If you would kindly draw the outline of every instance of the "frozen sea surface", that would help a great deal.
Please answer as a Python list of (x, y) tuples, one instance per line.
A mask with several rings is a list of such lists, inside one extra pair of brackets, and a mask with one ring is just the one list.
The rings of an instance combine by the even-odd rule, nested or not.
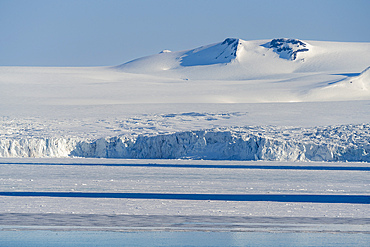
[(62, 246), (66, 247), (71, 246), (79, 247), (86, 246), (134, 246), (138, 247), (147, 246), (285, 246), (358, 246), (363, 247), (368, 246), (370, 239), (370, 235), (366, 234), (330, 233), (297, 233), (285, 232), (281, 233), (261, 232), (129, 232), (75, 231), (0, 231), (0, 244), (6, 246), (12, 247), (17, 246), (37, 247), (50, 246)]
[(370, 174), (366, 163), (318, 163), (215, 161), (157, 160), (66, 159), (14, 159), (3, 159), (0, 165), (0, 223), (2, 231), (21, 230), (44, 230), (67, 231), (81, 230), (108, 231), (205, 231), (278, 232), (355, 233), (369, 234), (370, 192), (369, 188)]

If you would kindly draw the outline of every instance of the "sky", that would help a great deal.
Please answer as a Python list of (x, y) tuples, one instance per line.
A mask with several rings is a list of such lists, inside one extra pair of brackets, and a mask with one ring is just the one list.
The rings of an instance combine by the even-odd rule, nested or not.
[(140, 57), (155, 54), (165, 49), (176, 51), (190, 49), (209, 44), (220, 42), (229, 37), (251, 40), (282, 38), (296, 38), (304, 40), (338, 41), (349, 42), (370, 42), (369, 22), (370, 0), (226, 0), (77, 0), (0, 0), (0, 66), (105, 66), (118, 65)]

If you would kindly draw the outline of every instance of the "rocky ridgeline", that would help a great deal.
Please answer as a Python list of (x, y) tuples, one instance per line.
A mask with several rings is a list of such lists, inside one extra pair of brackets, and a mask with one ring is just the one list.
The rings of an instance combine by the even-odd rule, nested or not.
[(297, 54), (299, 53), (308, 52), (309, 50), (307, 44), (301, 41), (296, 39), (291, 39), (282, 38), (278, 39), (274, 39), (270, 42), (264, 45), (264, 47), (268, 48), (273, 49), (274, 52), (278, 54), (280, 58), (282, 58), (290, 60), (296, 60), (297, 58)]
[(207, 47), (202, 47), (188, 51), (178, 58), (181, 62), (181, 66), (190, 66), (207, 65), (223, 63), (229, 63), (236, 59), (239, 50), (241, 45), (241, 40), (234, 38), (226, 38), (222, 43), (218, 43)]
[(198, 159), (221, 160), (257, 160), (280, 161), (361, 161), (370, 162), (370, 124), (363, 125), (350, 125), (310, 128), (264, 127), (250, 127), (178, 132), (172, 134), (148, 136), (143, 135), (131, 138), (123, 137), (101, 138), (93, 141), (73, 139), (38, 139), (0, 140), (0, 157), (65, 157), (69, 156), (107, 158), (164, 159)]
[[(226, 46), (224, 51), (226, 51), (226, 48), (228, 48), (231, 56), (235, 58), (236, 57), (239, 44), (239, 39), (231, 38), (226, 38), (221, 44), (221, 45)], [(222, 53), (218, 56), (220, 56), (224, 53)], [(229, 54), (223, 54), (227, 56)]]

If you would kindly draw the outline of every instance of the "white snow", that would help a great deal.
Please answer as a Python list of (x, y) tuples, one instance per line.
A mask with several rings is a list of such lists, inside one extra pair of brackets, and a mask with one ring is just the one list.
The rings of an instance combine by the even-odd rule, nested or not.
[(166, 49), (164, 50), (163, 50), (159, 53), (168, 53), (172, 51)]
[(284, 75), (289, 78), (294, 78), (299, 84), (301, 73), (318, 73), (328, 75), (339, 73), (359, 73), (370, 65), (370, 43), (327, 42), (319, 41), (303, 41), (295, 39), (278, 39), (268, 40), (246, 41), (240, 39), (228, 38), (222, 42), (189, 50), (149, 56), (137, 59), (116, 67), (121, 71), (132, 73), (147, 74), (173, 78), (186, 78), (194, 80), (238, 80), (249, 81), (257, 78), (261, 79), (271, 75), (275, 81), (279, 81), (280, 77)]
[[(281, 193), (340, 195), (369, 195), (368, 171), (338, 171), (322, 170), (312, 171), (256, 169), (152, 167), (152, 163), (170, 163), (193, 162), (205, 166), (217, 161), (229, 164), (230, 160), (249, 160), (239, 164), (256, 164), (256, 160), (272, 161), (269, 165), (282, 164), (292, 166), (304, 164), (322, 166), (367, 167), (370, 160), (370, 110), (370, 43), (355, 43), (310, 41), (286, 39), (247, 41), (231, 38), (218, 43), (184, 51), (165, 51), (113, 67), (64, 68), (42, 67), (0, 67), (0, 170), (0, 184), (2, 192), (43, 191), (89, 191), (106, 193), (130, 191), (137, 193), (153, 192), (174, 193)], [(0, 213), (27, 213), (36, 217), (38, 213), (65, 214), (81, 213), (98, 214), (153, 215), (234, 216), (286, 217), (289, 223), (289, 217), (346, 217), (368, 219), (369, 204), (256, 202), (199, 201), (183, 200), (88, 198), (64, 198), (1, 196)], [(118, 163), (144, 165), (148, 167), (114, 167)], [(120, 160), (116, 158), (140, 158), (137, 160)], [(145, 157), (163, 159), (144, 161)], [(331, 161), (331, 163), (313, 163), (316, 161)], [(10, 160), (5, 157), (16, 157), (21, 159)], [(85, 157), (117, 159), (89, 159)], [(366, 163), (351, 163), (347, 161), (360, 161)], [(61, 161), (67, 164), (58, 166)], [(61, 160), (55, 158), (69, 157)]]
[[(86, 155), (90, 157), (151, 157), (235, 159), (300, 160), (348, 160), (367, 161), (368, 148), (349, 139), (340, 141), (326, 139), (324, 144), (298, 138), (283, 140), (274, 134), (282, 126), (297, 127), (297, 121), (292, 121), (292, 117), (303, 118), (299, 125), (308, 125), (312, 127), (333, 128), (337, 125), (350, 124), (368, 124), (367, 101), (354, 105), (353, 100), (370, 100), (369, 71), (370, 57), (370, 43), (346, 43), (282, 39), (251, 41), (230, 38), (222, 42), (190, 50), (177, 52), (164, 52), (132, 61), (117, 67), (81, 68), (5, 67), (0, 68), (0, 84), (3, 89), (0, 93), (0, 104), (3, 114), (0, 157), (64, 157), (70, 155)], [(179, 138), (184, 141), (190, 139), (184, 135), (203, 137), (202, 133), (214, 133), (217, 145), (200, 144), (195, 146), (193, 142), (183, 146), (174, 145), (168, 138)], [(273, 133), (261, 137), (238, 133), (238, 127), (253, 126), (261, 132), (265, 125), (278, 125), (277, 129), (269, 128)], [(161, 154), (142, 147), (164, 139), (171, 148), (155, 147)], [(308, 102), (303, 104), (277, 105), (238, 105), (234, 103), (264, 103), (269, 102)], [(234, 145), (232, 154), (222, 154), (221, 149), (230, 148), (229, 141), (239, 143), (243, 146)], [(334, 101), (332, 105), (320, 109), (323, 103), (317, 107), (312, 102)], [(135, 144), (143, 148), (140, 152), (129, 150), (125, 147)], [(121, 147), (120, 151), (104, 148), (114, 143)], [(247, 145), (253, 152), (245, 151), (247, 141), (254, 144)], [(334, 121), (340, 115), (347, 121)], [(220, 138), (227, 132), (231, 139)], [(90, 148), (99, 142), (98, 149)], [(314, 128), (301, 131), (314, 132)], [(217, 133), (217, 128), (221, 128), (223, 133)], [(55, 118), (46, 117), (46, 112)], [(182, 111), (185, 107), (193, 111)], [(227, 102), (226, 106), (216, 105)], [(347, 131), (339, 134), (350, 135)], [(152, 114), (153, 110), (162, 114)], [(218, 155), (210, 155), (211, 150)], [(251, 147), (258, 144), (259, 149)], [(198, 152), (195, 147), (204, 150)], [(151, 138), (144, 137), (149, 133)], [(301, 124), (306, 121), (311, 124)]]
[(307, 41), (300, 41), (306, 43), (309, 51), (297, 53), (297, 60), (288, 60), (280, 57), (273, 49), (262, 46), (272, 40), (254, 41), (246, 41), (235, 39), (226, 44), (221, 43), (181, 52), (167, 52), (138, 59), (116, 67), (64, 68), (40, 67), (0, 67), (0, 84), (2, 89), (0, 93), (0, 104), (2, 108), (14, 106), (86, 105), (176, 103), (237, 103), (334, 101), (370, 99), (370, 93), (368, 89), (369, 78), (364, 76), (351, 84), (350, 81), (370, 65), (370, 43), (350, 43)]
[[(143, 160), (71, 159), (4, 159), (0, 166), (2, 191), (17, 192), (21, 191), (30, 192), (57, 192), (134, 193), (147, 192), (151, 193), (236, 194), (338, 195), (369, 195), (369, 171), (323, 170), (298, 170), (294, 169), (294, 163), (280, 162), (248, 162), (156, 160)], [(347, 217), (356, 218), (368, 218), (369, 206), (365, 204), (318, 203), (293, 202), (242, 202), (202, 200), (198, 201), (190, 200), (166, 200), (144, 199), (83, 198), (33, 197), (28, 198), (0, 196), (1, 212), (6, 213), (13, 213), (36, 214), (44, 213), (55, 214), (106, 214), (129, 215), (154, 215), (235, 216), (286, 217), (314, 217), (343, 218)], [(229, 169), (228, 165), (240, 166), (244, 165), (267, 166), (292, 166), (293, 169)], [(367, 167), (360, 163), (338, 163), (334, 164), (321, 162), (309, 164), (313, 167), (333, 166), (338, 167)], [(224, 168), (196, 168), (185, 165), (219, 165)], [(156, 164), (168, 165), (181, 164), (186, 167), (155, 167)], [(299, 223), (292, 219), (291, 224)], [(130, 166), (119, 166), (126, 164)]]
[(367, 99), (369, 94), (370, 86), (370, 66), (363, 71), (357, 75), (358, 74), (353, 74), (343, 79), (333, 82), (328, 86), (323, 87), (315, 89), (310, 92), (310, 95), (316, 95), (312, 97), (320, 98), (320, 97), (324, 96), (329, 99), (331, 98), (335, 99), (339, 95), (343, 95), (342, 101), (348, 99), (346, 98), (351, 98), (356, 97), (358, 100), (363, 99)]

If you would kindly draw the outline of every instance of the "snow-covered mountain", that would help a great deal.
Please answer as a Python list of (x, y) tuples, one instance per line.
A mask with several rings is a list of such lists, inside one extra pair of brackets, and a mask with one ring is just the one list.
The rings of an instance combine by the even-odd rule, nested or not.
[(69, 156), (90, 157), (226, 159), (292, 161), (300, 160), (345, 161), (370, 161), (369, 130), (370, 117), (368, 107), (370, 100), (370, 43), (354, 43), (311, 41), (284, 38), (268, 40), (246, 41), (240, 39), (228, 38), (221, 42), (184, 51), (174, 51), (164, 50), (158, 54), (137, 59), (119, 66), (109, 67), (69, 68), (37, 67), (0, 67), (0, 157), (65, 157)]
[(228, 63), (232, 62), (236, 59), (239, 58), (242, 47), (242, 41), (238, 39), (228, 38), (221, 43), (204, 47), (197, 49), (192, 50), (188, 52), (177, 58), (180, 62), (180, 66), (192, 66), (207, 65)]
[(267, 76), (294, 73), (310, 72), (319, 73), (325, 72), (332, 73), (359, 72), (366, 68), (370, 65), (370, 43), (327, 42), (319, 41), (304, 41), (296, 39), (291, 39), (283, 38), (268, 40), (247, 41), (240, 39), (232, 38), (228, 38), (221, 42), (189, 50), (173, 52), (162, 52), (158, 54), (141, 58), (128, 62), (117, 67), (119, 70), (131, 73), (148, 74), (173, 78), (227, 80), (259, 78)]
[(0, 67), (0, 105), (20, 105), (24, 108), (33, 105), (89, 105), (155, 103), (238, 103), (280, 102), (368, 100), (370, 96), (369, 70), (364, 70), (370, 66), (370, 43), (309, 41), (282, 38), (278, 39), (247, 41), (240, 39), (228, 38), (221, 42), (183, 51), (174, 51), (164, 50), (158, 54), (137, 59), (118, 66), (110, 67), (71, 68), (35, 67)]

